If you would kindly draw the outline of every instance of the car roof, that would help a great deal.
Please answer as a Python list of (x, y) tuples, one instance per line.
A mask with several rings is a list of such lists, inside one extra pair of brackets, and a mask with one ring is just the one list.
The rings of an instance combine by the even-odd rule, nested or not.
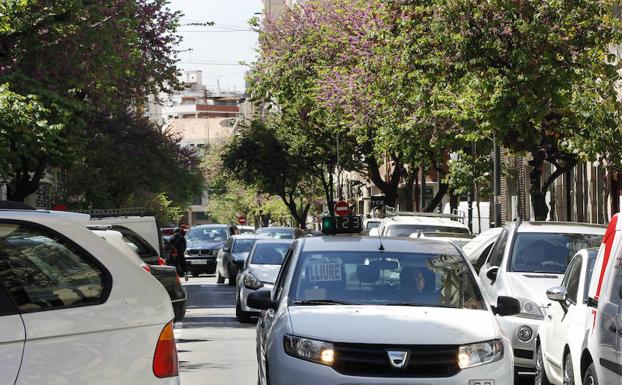
[(0, 210), (0, 218), (4, 219), (23, 220), (35, 222), (46, 221), (67, 221), (86, 227), (90, 219), (90, 215), (78, 213), (61, 211), (56, 211), (21, 209), (14, 209), (4, 210)]
[(240, 239), (244, 240), (245, 239), (272, 239), (269, 237), (264, 235), (258, 234), (247, 233), (245, 234), (241, 234), (232, 236), (233, 239), (236, 240)]
[(379, 251), (381, 241), (385, 252), (418, 253), (432, 253), (456, 255), (460, 253), (452, 243), (426, 239), (414, 239), (408, 238), (386, 237), (348, 236), (323, 236), (325, 237), (302, 238), (304, 243), (303, 250), (306, 252), (335, 251)]
[(385, 218), (381, 221), (385, 226), (389, 226), (393, 224), (406, 224), (404, 225), (413, 224), (422, 225), (441, 226), (445, 227), (468, 228), (468, 226), (455, 220), (449, 218), (429, 216), (394, 216), (392, 217)]
[(228, 228), (229, 226), (230, 225), (220, 224), (205, 224), (201, 225), (198, 225), (191, 227), (188, 231), (192, 229), (209, 228)]
[(531, 233), (535, 232), (554, 233), (586, 234), (597, 235), (604, 235), (606, 228), (604, 225), (599, 225), (582, 223), (564, 222), (537, 222), (534, 221), (530, 222), (523, 222), (518, 225), (517, 233)]
[(265, 238), (261, 238), (255, 243), (256, 245), (261, 244), (291, 244), (295, 241), (292, 239), (283, 239)]

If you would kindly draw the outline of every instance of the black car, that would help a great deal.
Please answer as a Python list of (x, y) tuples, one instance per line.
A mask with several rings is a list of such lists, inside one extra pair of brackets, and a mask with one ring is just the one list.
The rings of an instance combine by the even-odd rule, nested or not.
[(217, 283), (223, 283), (227, 279), (230, 286), (235, 285), (239, 273), (243, 268), (245, 262), (256, 241), (260, 239), (272, 239), (266, 235), (250, 234), (243, 234), (230, 237), (219, 252), (217, 256), (217, 268), (216, 272), (217, 278)]
[(225, 241), (230, 238), (230, 226), (226, 225), (200, 225), (191, 228), (186, 235), (186, 242), (187, 246), (185, 255), (187, 271), (195, 277), (202, 273), (209, 274), (214, 274), (216, 270), (216, 258), (218, 253), (223, 246)]
[(159, 255), (157, 251), (142, 237), (133, 231), (122, 226), (114, 225), (116, 226), (88, 226), (93, 230), (111, 230), (120, 232), (125, 242), (130, 248), (136, 252), (143, 262), (149, 266), (150, 273), (161, 283), (168, 293), (172, 303), (175, 315), (175, 321), (181, 321), (185, 315), (187, 303), (187, 295), (181, 284), (176, 268), (171, 266), (164, 265), (164, 261)]

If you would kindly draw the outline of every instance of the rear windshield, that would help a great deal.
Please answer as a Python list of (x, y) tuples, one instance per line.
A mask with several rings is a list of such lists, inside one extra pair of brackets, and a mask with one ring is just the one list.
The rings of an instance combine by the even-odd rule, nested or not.
[(291, 291), (292, 303), (301, 305), (308, 304), (340, 304), (441, 307), (477, 309), (485, 309), (485, 305), (473, 276), (464, 258), (458, 255), (401, 253), (389, 253), (376, 251), (362, 252), (334, 251), (332, 252), (304, 252), (299, 259)]
[(469, 230), (465, 228), (457, 227), (440, 226), (424, 225), (414, 225), (392, 225), (387, 228), (386, 236), (401, 237), (408, 237), (414, 233), (433, 233), (437, 232), (448, 233), (469, 234)]
[(253, 246), (256, 241), (255, 239), (237, 239), (235, 243), (233, 249), (233, 253), (246, 253), (250, 252)]
[(601, 243), (603, 235), (579, 234), (543, 233), (518, 233), (514, 242), (510, 264), (510, 270), (514, 272), (542, 273), (563, 274), (566, 270), (568, 264), (574, 255), (581, 249), (596, 247)]
[(257, 230), (256, 229), (256, 234), (259, 234), (271, 237), (277, 239), (293, 239), (294, 237), (294, 230), (290, 229), (285, 229), (265, 228), (261, 228)]
[(281, 265), (288, 250), (290, 245), (289, 244), (279, 243), (269, 244), (265, 243), (261, 243), (256, 245), (253, 252), (250, 263), (252, 264), (265, 265)]
[(221, 242), (227, 240), (227, 229), (223, 227), (213, 227), (211, 228), (192, 228), (186, 236), (186, 240), (191, 241)]

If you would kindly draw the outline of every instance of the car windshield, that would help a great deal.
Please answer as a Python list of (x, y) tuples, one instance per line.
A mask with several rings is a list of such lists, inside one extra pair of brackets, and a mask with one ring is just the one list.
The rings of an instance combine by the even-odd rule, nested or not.
[(256, 239), (237, 239), (235, 242), (233, 249), (233, 253), (246, 253), (250, 252), (252, 248), (256, 241)]
[(568, 264), (574, 255), (581, 249), (596, 247), (601, 243), (603, 235), (583, 234), (541, 233), (519, 233), (516, 237), (513, 248), (510, 266), (510, 270), (514, 272), (544, 273), (563, 274), (566, 270)]
[(303, 252), (298, 261), (296, 273), (292, 283), (291, 296), (293, 304), (340, 304), (441, 307), (477, 309), (485, 309), (485, 305), (474, 278), (464, 258), (458, 255), (415, 253), (391, 253), (376, 251), (362, 252), (329, 251), (325, 252)]
[(277, 239), (293, 239), (294, 235), (293, 234), (293, 230), (289, 229), (267, 228), (261, 228), (256, 231), (257, 234), (259, 234), (271, 237)]
[(408, 225), (402, 224), (404, 225), (392, 225), (387, 228), (386, 236), (399, 237), (408, 237), (414, 233), (431, 233), (438, 232), (449, 233), (468, 234), (469, 230), (465, 228), (457, 227), (442, 226), (426, 225), (418, 225), (414, 224)]
[(378, 221), (368, 221), (366, 225), (366, 229), (370, 229), (377, 228), (380, 226), (380, 222)]
[(289, 244), (281, 243), (262, 243), (256, 245), (251, 256), (250, 264), (259, 265), (280, 265), (283, 263), (284, 257), (287, 252), (289, 248)]
[(186, 241), (206, 241), (219, 242), (227, 240), (227, 229), (224, 227), (212, 227), (202, 228), (192, 228), (186, 236)]

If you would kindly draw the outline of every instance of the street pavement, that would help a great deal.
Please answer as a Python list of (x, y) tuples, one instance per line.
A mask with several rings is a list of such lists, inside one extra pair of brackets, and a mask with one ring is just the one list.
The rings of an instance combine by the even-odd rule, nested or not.
[[(227, 285), (217, 285), (214, 276), (196, 278), (191, 278), (184, 285), (188, 294), (188, 307), (185, 319), (175, 325), (175, 332), (179, 354), (181, 385), (257, 385), (257, 369), (255, 351), (255, 324), (246, 325), (238, 323), (235, 317), (235, 289)], [(520, 385), (533, 385), (533, 376), (525, 375), (521, 377)]]
[(257, 369), (255, 351), (255, 324), (243, 325), (238, 323), (235, 317), (235, 288), (225, 285), (217, 285), (214, 277), (203, 276), (198, 278), (191, 278), (184, 285), (188, 295), (188, 306), (186, 315), (183, 321), (176, 324), (175, 331), (179, 356), (181, 385), (253, 385), (257, 384)]

